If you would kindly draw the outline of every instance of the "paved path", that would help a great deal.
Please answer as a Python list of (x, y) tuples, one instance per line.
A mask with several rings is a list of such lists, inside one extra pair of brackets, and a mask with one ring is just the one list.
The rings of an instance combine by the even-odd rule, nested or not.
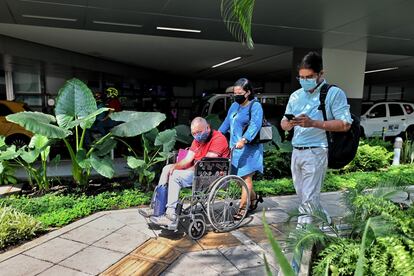
[[(258, 212), (246, 219), (244, 226), (230, 233), (220, 233), (208, 232), (203, 238), (196, 242), (191, 240), (181, 231), (175, 233), (165, 230), (149, 228), (145, 219), (139, 215), (136, 208), (131, 209), (100, 212), (66, 226), (0, 255), (0, 275), (12, 276), (17, 275), (57, 275), (61, 276), (72, 275), (166, 275), (264, 275), (264, 267), (263, 254), (266, 254), (275, 274), (279, 269), (273, 258), (270, 246), (264, 234), (261, 219), (262, 213)], [(297, 207), (298, 201), (297, 196), (265, 197), (265, 203), (258, 206), (266, 208), (266, 217), (273, 230), (275, 236), (282, 243), (293, 224), (288, 225), (286, 222), (288, 215), (284, 212)], [(341, 203), (339, 193), (323, 193), (322, 198), (322, 204), (334, 218), (343, 215), (344, 209)]]

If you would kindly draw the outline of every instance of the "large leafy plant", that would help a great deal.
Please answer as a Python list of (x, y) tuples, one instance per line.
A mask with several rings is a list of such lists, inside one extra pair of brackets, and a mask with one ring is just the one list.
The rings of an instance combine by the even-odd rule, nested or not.
[(14, 175), (14, 168), (11, 166), (10, 161), (18, 156), (17, 150), (15, 145), (9, 146), (6, 145), (5, 141), (5, 137), (1, 136), (0, 137), (0, 185), (16, 184), (18, 182), (17, 181)]
[(174, 147), (177, 134), (175, 129), (170, 129), (160, 132), (156, 129), (142, 135), (141, 138), (143, 149), (143, 153), (141, 157), (132, 150), (133, 155), (127, 157), (127, 164), (132, 169), (134, 174), (138, 176), (138, 182), (148, 190), (156, 175), (157, 165), (161, 162), (165, 162), (171, 155), (171, 151)]
[(96, 116), (108, 110), (108, 108), (97, 108), (96, 102), (90, 89), (81, 81), (77, 79), (70, 79), (59, 91), (56, 103), (55, 116), (50, 115), (39, 112), (23, 112), (6, 116), (7, 120), (18, 124), (32, 132), (46, 137), (50, 139), (62, 139), (66, 146), (70, 155), (72, 166), (72, 171), (74, 182), (82, 187), (86, 187), (90, 176), (91, 170), (94, 169), (101, 175), (108, 178), (112, 178), (114, 174), (113, 164), (109, 155), (111, 150), (116, 147), (117, 137), (133, 137), (149, 131), (155, 127), (165, 119), (165, 115), (157, 112), (143, 112), (125, 111), (114, 113), (110, 116), (114, 120), (120, 122), (120, 124), (111, 129), (107, 134), (88, 146), (84, 145), (84, 140), (87, 129), (91, 128), (95, 120)]
[[(50, 182), (47, 173), (47, 162), (50, 151), (51, 140), (44, 136), (37, 134), (31, 138), (29, 145), (21, 148), (18, 151), (19, 156), (14, 160), (19, 164), (25, 169), (28, 176), (29, 183), (33, 188), (37, 188), (41, 191), (45, 191), (49, 190), (50, 186)], [(34, 162), (40, 158), (40, 167), (35, 166)]]

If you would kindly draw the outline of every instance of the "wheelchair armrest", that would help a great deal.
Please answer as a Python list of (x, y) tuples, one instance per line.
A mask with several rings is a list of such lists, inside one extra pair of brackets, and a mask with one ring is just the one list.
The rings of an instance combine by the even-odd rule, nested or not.
[(229, 160), (228, 158), (218, 157), (204, 157), (199, 161), (203, 161), (218, 162), (228, 162)]

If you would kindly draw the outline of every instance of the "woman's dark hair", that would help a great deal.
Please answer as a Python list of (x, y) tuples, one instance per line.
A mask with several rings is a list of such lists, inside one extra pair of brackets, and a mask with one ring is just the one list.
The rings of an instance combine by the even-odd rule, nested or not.
[(244, 78), (240, 78), (235, 82), (233, 86), (235, 87), (236, 86), (242, 87), (243, 90), (247, 92), (250, 91), (250, 93), (248, 97), (248, 100), (250, 100), (254, 99), (254, 94), (253, 87), (251, 83), (248, 79)]
[(316, 73), (320, 73), (322, 70), (323, 65), (322, 64), (322, 58), (319, 53), (312, 51), (305, 55), (302, 60), (298, 66), (298, 71), (301, 69), (310, 69), (314, 71)]

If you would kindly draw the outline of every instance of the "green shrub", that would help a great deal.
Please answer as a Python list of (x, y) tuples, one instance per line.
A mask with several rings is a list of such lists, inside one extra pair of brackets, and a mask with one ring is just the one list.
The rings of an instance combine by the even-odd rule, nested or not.
[(0, 207), (0, 250), (10, 245), (22, 240), (27, 240), (35, 236), (40, 232), (45, 231), (41, 223), (30, 215), (25, 214), (10, 207), (4, 206), (6, 207)]
[(388, 151), (387, 149), (382, 146), (372, 146), (363, 142), (361, 142), (358, 149), (357, 153), (353, 161), (344, 168), (344, 171), (348, 172), (361, 171), (377, 171), (380, 169), (388, 167), (390, 164), (393, 153)]
[(151, 197), (151, 193), (145, 193), (135, 190), (125, 190), (120, 192), (105, 192), (95, 196), (58, 195), (50, 194), (35, 198), (14, 196), (0, 200), (5, 205), (10, 206), (20, 211), (33, 216), (43, 223), (46, 227), (63, 226), (75, 220), (86, 216), (98, 211), (114, 209), (120, 209), (149, 203)]
[(257, 179), (273, 179), (291, 176), (291, 171), (290, 167), (291, 159), (291, 152), (287, 152), (276, 149), (278, 148), (274, 148), (264, 152), (264, 174)]
[[(321, 191), (326, 192), (344, 190), (350, 188), (360, 187), (365, 188), (372, 188), (383, 182), (395, 181), (398, 180), (400, 185), (414, 185), (414, 165), (403, 165), (401, 166), (393, 166), (385, 170), (377, 172), (352, 172), (343, 174), (339, 174), (336, 172), (328, 171)], [(295, 193), (292, 178), (281, 178), (283, 179), (261, 180), (254, 181), (254, 185), (255, 191), (259, 192), (267, 196), (293, 194)]]
[(393, 144), (389, 141), (385, 141), (381, 138), (376, 137), (372, 138), (361, 140), (362, 144), (366, 144), (370, 146), (379, 146), (384, 148), (391, 152), (393, 151)]

